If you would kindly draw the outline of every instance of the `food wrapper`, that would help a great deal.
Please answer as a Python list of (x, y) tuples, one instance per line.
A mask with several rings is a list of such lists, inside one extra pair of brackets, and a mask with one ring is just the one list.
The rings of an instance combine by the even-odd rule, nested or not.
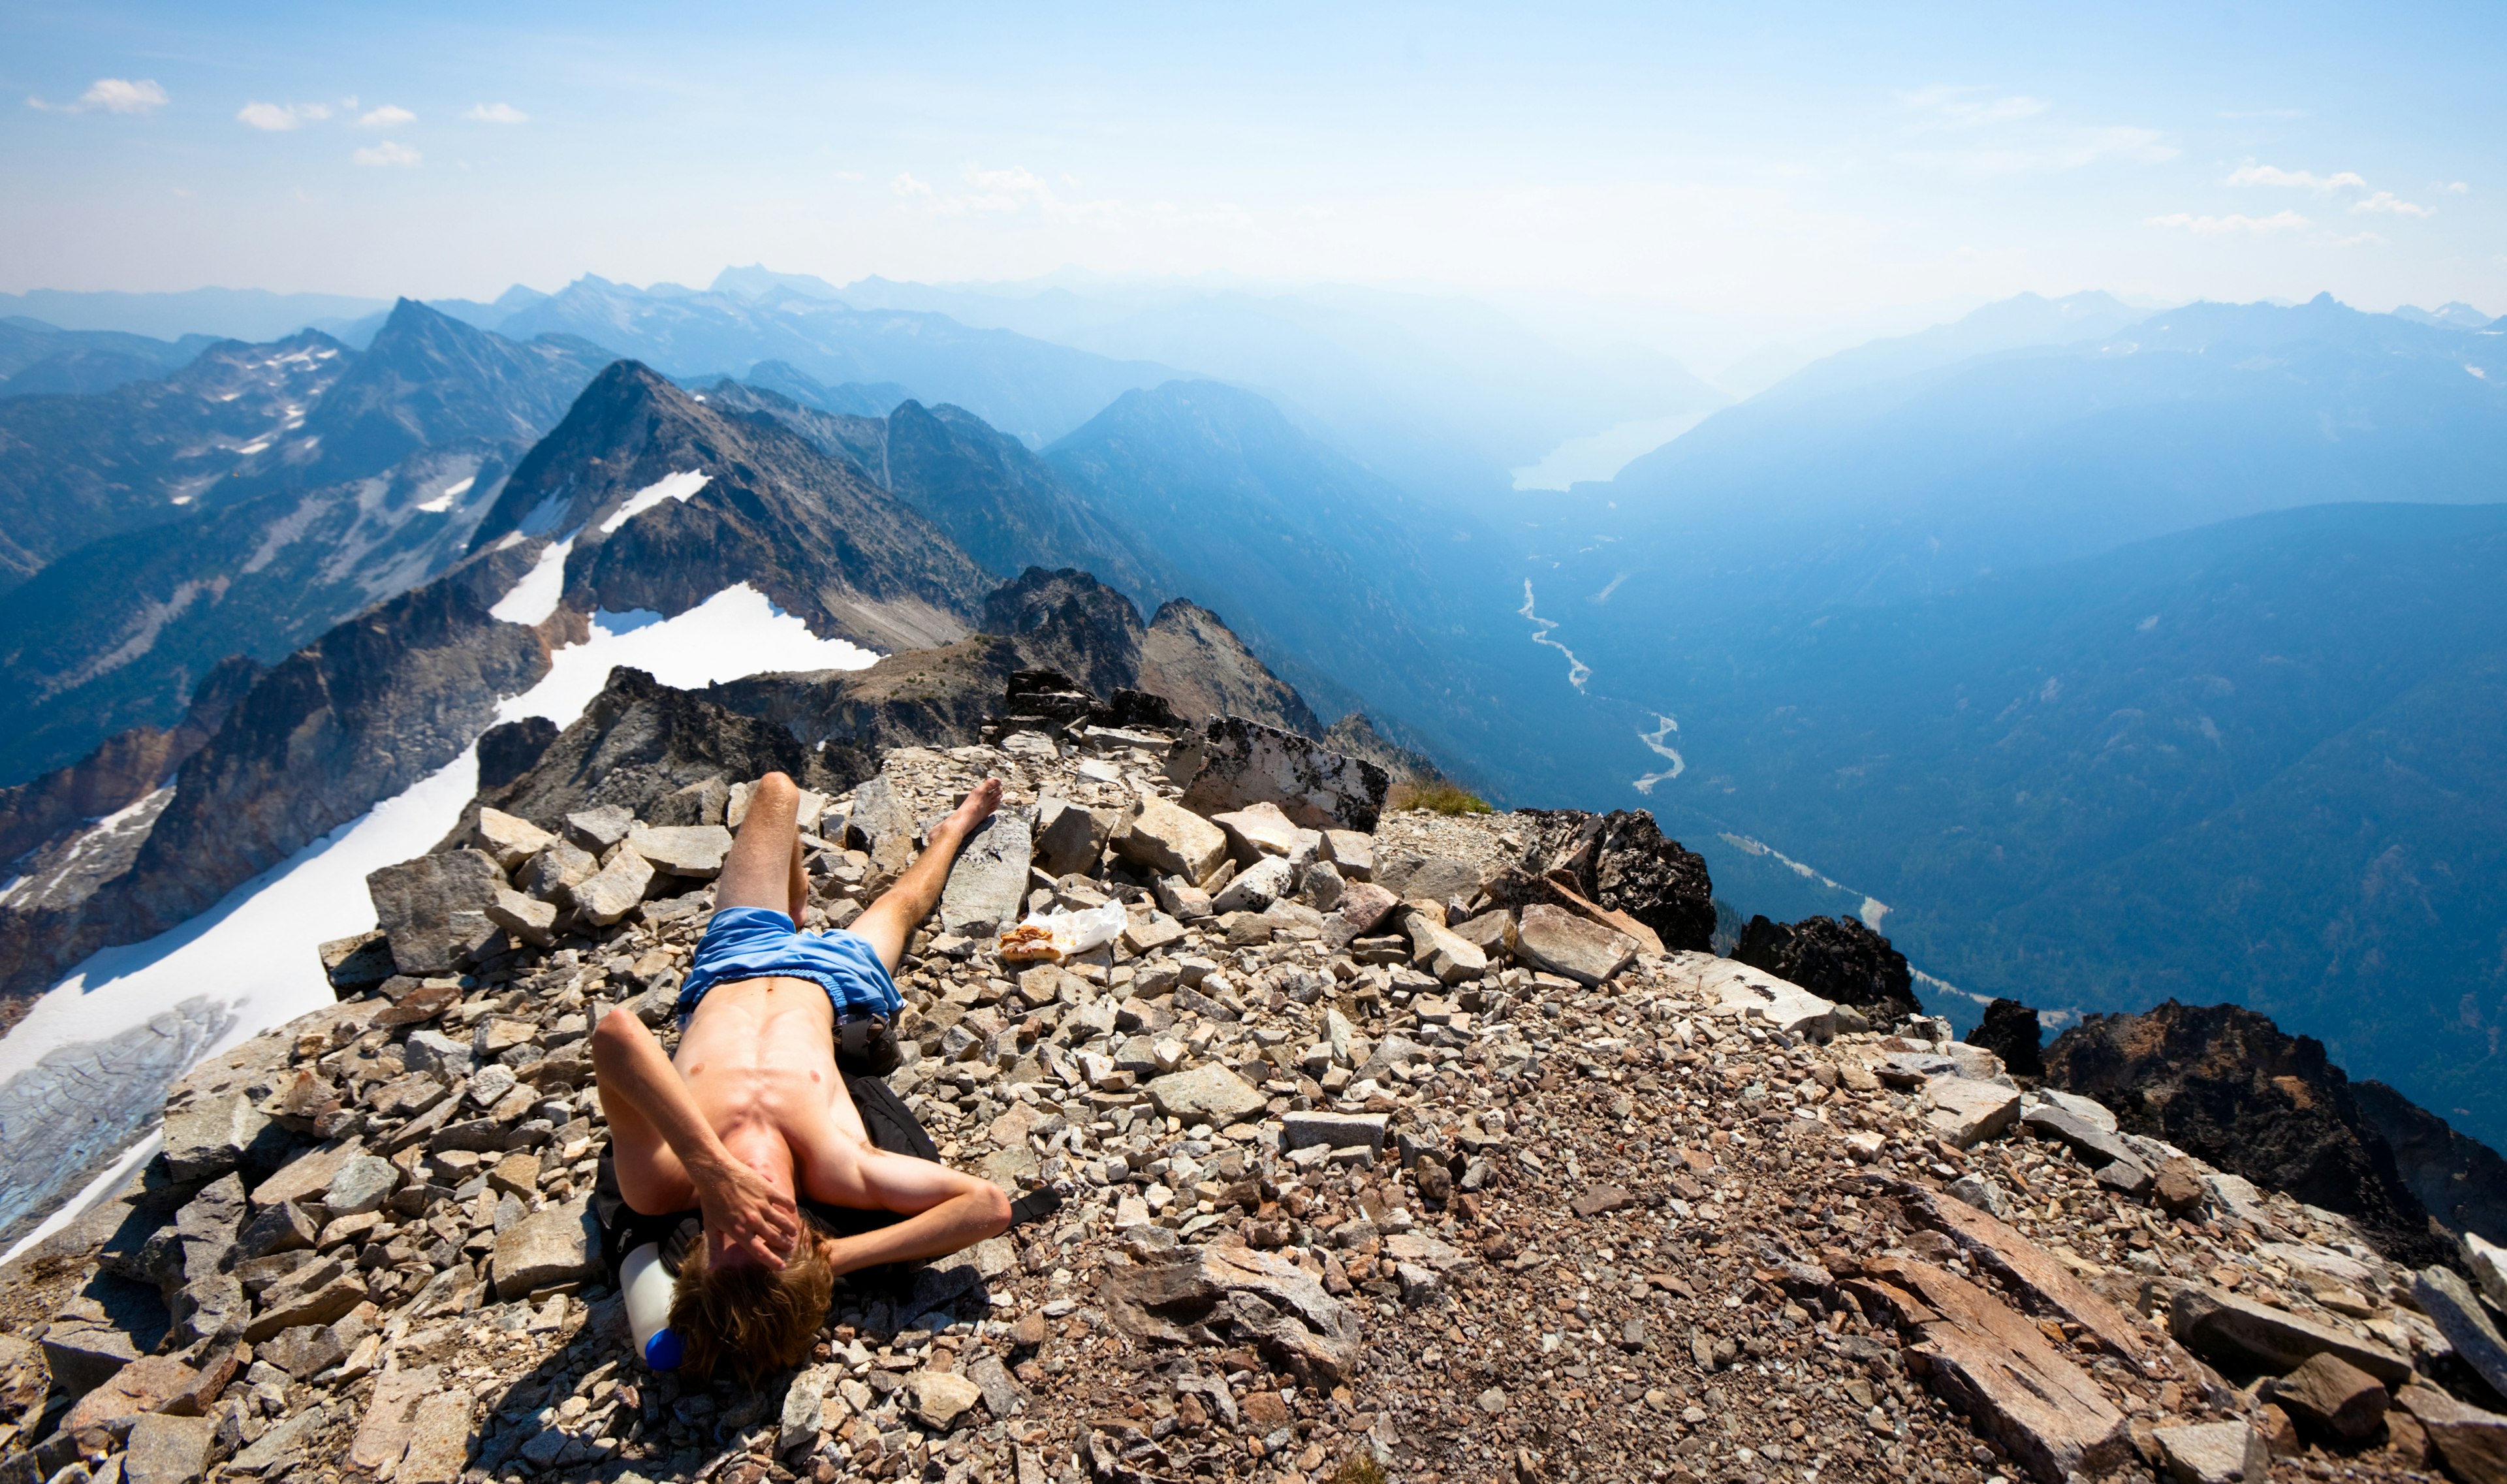
[(1035, 914), (999, 936), (998, 954), (1005, 961), (1059, 961), (1108, 944), (1127, 926), (1128, 917), (1121, 902), (1110, 902), (1099, 907), (1075, 911), (1058, 909), (1050, 913)]

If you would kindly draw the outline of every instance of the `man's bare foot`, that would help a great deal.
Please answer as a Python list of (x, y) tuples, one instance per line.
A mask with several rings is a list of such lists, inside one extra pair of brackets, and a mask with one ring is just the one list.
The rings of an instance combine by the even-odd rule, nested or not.
[(944, 821), (940, 829), (961, 839), (972, 833), (981, 823), (998, 810), (1002, 796), (1002, 784), (996, 778), (986, 778), (967, 794), (961, 804)]

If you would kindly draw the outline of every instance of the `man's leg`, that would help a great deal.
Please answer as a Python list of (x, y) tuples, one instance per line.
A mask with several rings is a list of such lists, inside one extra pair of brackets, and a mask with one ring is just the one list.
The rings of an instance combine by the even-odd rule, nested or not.
[(752, 792), (749, 807), (716, 883), (715, 908), (751, 907), (785, 912), (799, 927), (808, 900), (807, 879), (802, 865), (797, 827), (799, 789), (785, 774), (772, 773), (758, 780)]
[[(966, 838), (998, 809), (1002, 791), (999, 780), (988, 778), (971, 791), (957, 809), (930, 831), (925, 851), (890, 888), (852, 924), (852, 931), (869, 940), (890, 973), (895, 972), (912, 932), (927, 918), (938, 903), (950, 870)], [(752, 801), (750, 819), (754, 820), (756, 804)]]

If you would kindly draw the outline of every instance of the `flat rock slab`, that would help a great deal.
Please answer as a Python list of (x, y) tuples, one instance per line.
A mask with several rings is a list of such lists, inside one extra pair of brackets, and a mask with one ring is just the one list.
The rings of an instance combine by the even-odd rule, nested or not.
[(1599, 985), (1624, 969), (1636, 958), (1638, 946), (1634, 938), (1547, 903), (1536, 903), (1523, 908), (1516, 929), (1516, 955), (1536, 968), (1555, 973), (1588, 987)]
[(1942, 1268), (1916, 1261), (1883, 1258), (1869, 1264), (1856, 1286), (1920, 1335), (1935, 1390), (1999, 1440), (2017, 1463), (2046, 1484), (2059, 1484), (2074, 1472), (2095, 1477), (2123, 1461), (2128, 1447), (2126, 1422), (2093, 1380), (2054, 1350), (2041, 1330), (1983, 1290)]
[(2170, 1335), (2198, 1355), (2224, 1357), (2283, 1372), (2293, 1370), (2316, 1354), (2331, 1354), (2389, 1386), (2401, 1384), (2412, 1373), (2409, 1362), (2391, 1352), (2307, 1319), (2207, 1285), (2180, 1288), (2170, 1300)]
[(652, 863), (633, 850), (621, 850), (606, 867), (574, 887), (571, 893), (578, 911), (600, 926), (612, 925), (636, 909), (658, 873)]
[(1211, 814), (1211, 822), (1220, 827), (1229, 837), (1232, 852), (1241, 864), (1250, 864), (1264, 854), (1287, 857), (1296, 851), (1300, 830), (1274, 802), (1263, 800), (1242, 809)]
[(943, 932), (985, 939), (1018, 924), (1028, 885), (1033, 845), (1032, 822), (1023, 811), (1001, 811), (991, 816), (968, 840), (950, 869), (939, 909)]
[(1283, 1115), (1283, 1152), (1318, 1145), (1337, 1149), (1362, 1145), (1380, 1155), (1387, 1137), (1389, 1114), (1348, 1114), (1319, 1110), (1291, 1111)]
[(2507, 1344), (2483, 1308), (2482, 1302), (2462, 1278), (2451, 1270), (2433, 1265), (2416, 1276), (2413, 1291), (2420, 1306), (2460, 1356), (2494, 1391), (2507, 1395)]
[(1835, 1004), (1775, 975), (1706, 953), (1681, 952), (1668, 956), (1667, 974), (1676, 985), (1690, 989), (1710, 1003), (1753, 1017), (1771, 1028), (1824, 1042), (1834, 1036)]
[(1113, 1324), (1138, 1339), (1164, 1344), (1196, 1345), (1195, 1330), (1204, 1328), (1251, 1344), (1303, 1384), (1327, 1389), (1351, 1375), (1362, 1353), (1362, 1331), (1358, 1311), (1327, 1293), (1321, 1283), (1292, 1261), (1249, 1248), (1181, 1246), (1148, 1253), (1131, 1267), (1108, 1267), (1100, 1289)]
[(2270, 1478), (2270, 1451), (2262, 1434), (2245, 1422), (2230, 1422), (2162, 1428), (2154, 1430), (2170, 1473), (2181, 1484), (2241, 1484), (2245, 1481), (2262, 1481)]
[(1220, 1128), (1258, 1114), (1267, 1106), (1264, 1095), (1224, 1067), (1215, 1063), (1152, 1079), (1144, 1090), (1160, 1115), (1181, 1119), (1187, 1127), (1201, 1121)]
[(1945, 1142), (1964, 1149), (2007, 1132), (2018, 1122), (2020, 1093), (2015, 1088), (1951, 1076), (1929, 1082), (1924, 1094), (1925, 1123)]
[(2053, 1254), (2002, 1220), (1958, 1200), (1944, 1200), (1920, 1187), (1909, 1187), (1901, 1193), (1910, 1213), (1939, 1230), (1974, 1261), (2027, 1296), (2028, 1301), (2052, 1310), (2089, 1331), (2107, 1349), (2132, 1363), (2147, 1364), (2157, 1350), (2144, 1327), (2094, 1291)]
[(2045, 1103), (2023, 1107), (2019, 1119), (2026, 1132), (2060, 1142), (2082, 1156), (2092, 1170), (2114, 1162), (2139, 1167), (2143, 1162), (2111, 1128), (2102, 1129), (2059, 1106)]
[(649, 826), (639, 824), (632, 828), (627, 838), (627, 847), (660, 869), (680, 876), (708, 879), (718, 876), (734, 838), (730, 830), (721, 825)]
[(1590, 1187), (1576, 1196), (1571, 1203), (1571, 1208), (1577, 1215), (1587, 1219), (1623, 1209), (1633, 1203), (1628, 1191), (1617, 1185), (1603, 1184)]
[(954, 1372), (926, 1369), (916, 1370), (907, 1378), (906, 1387), (916, 1417), (926, 1426), (942, 1432), (950, 1431), (965, 1413), (984, 1398), (981, 1388), (964, 1376)]

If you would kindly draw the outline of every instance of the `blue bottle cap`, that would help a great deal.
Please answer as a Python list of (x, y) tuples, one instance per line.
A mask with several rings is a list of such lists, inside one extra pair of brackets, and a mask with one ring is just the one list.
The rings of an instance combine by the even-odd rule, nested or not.
[(675, 1370), (683, 1360), (684, 1349), (682, 1340), (672, 1329), (665, 1327), (654, 1334), (645, 1344), (643, 1354), (649, 1369), (658, 1372)]

